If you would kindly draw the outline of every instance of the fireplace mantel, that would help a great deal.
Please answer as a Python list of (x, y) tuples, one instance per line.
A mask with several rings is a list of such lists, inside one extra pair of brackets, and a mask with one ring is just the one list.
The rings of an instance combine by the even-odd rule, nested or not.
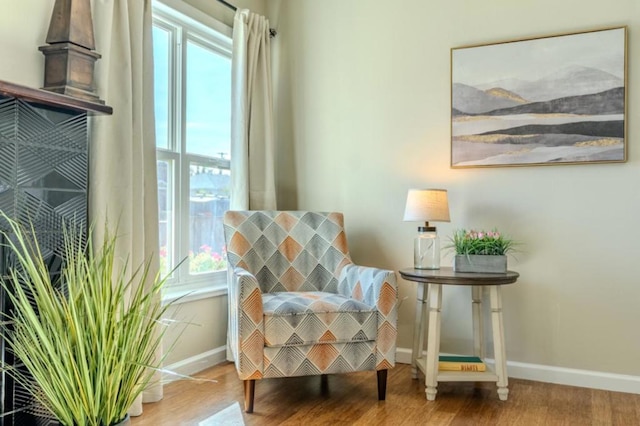
[(12, 97), (49, 107), (67, 109), (81, 112), (85, 112), (90, 115), (105, 114), (109, 115), (113, 112), (112, 107), (106, 105), (72, 97), (40, 89), (33, 88), (3, 81), (0, 81), (0, 96)]

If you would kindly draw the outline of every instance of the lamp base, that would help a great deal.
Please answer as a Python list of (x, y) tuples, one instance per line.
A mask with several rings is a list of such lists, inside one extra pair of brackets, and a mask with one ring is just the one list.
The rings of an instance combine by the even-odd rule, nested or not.
[(440, 248), (439, 239), (434, 227), (418, 227), (418, 234), (414, 240), (414, 269), (440, 269)]

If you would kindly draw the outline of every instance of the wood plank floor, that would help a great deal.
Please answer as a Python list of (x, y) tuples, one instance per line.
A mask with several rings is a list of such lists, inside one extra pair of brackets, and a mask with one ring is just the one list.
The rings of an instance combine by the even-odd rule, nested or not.
[[(132, 419), (132, 426), (188, 426), (228, 424), (263, 425), (513, 425), (625, 425), (640, 425), (640, 395), (612, 392), (514, 379), (510, 379), (508, 402), (498, 400), (495, 383), (440, 383), (436, 401), (427, 402), (424, 391), (424, 379), (412, 380), (409, 365), (400, 364), (389, 372), (386, 401), (377, 402), (376, 373), (368, 372), (329, 376), (328, 387), (322, 390), (320, 377), (269, 379), (256, 382), (255, 413), (244, 414), (242, 383), (237, 377), (233, 364), (225, 363), (204, 371), (196, 376), (217, 381), (179, 381), (165, 386), (165, 397), (161, 402), (144, 405), (144, 415)], [(229, 418), (205, 421), (228, 407), (235, 408), (237, 415), (235, 422)]]

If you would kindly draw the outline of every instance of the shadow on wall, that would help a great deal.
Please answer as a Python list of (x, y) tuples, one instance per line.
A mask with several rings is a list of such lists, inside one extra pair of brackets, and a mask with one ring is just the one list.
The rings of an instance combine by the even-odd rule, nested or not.
[[(274, 138), (276, 145), (276, 173), (277, 205), (279, 210), (296, 210), (302, 208), (298, 204), (298, 180), (295, 161), (296, 150), (294, 141), (296, 136), (294, 125), (296, 121), (296, 114), (293, 107), (294, 89), (290, 83), (293, 63), (289, 55), (290, 48), (286, 43), (288, 39), (281, 36), (277, 36), (271, 40), (274, 120)], [(289, 27), (281, 0), (274, 0), (267, 4), (267, 16), (270, 22), (270, 27), (275, 29), (280, 34), (285, 34), (293, 30)]]
[(351, 230), (346, 226), (346, 231), (349, 250), (354, 263), (365, 266), (372, 266), (380, 268), (384, 268), (393, 270), (393, 262), (389, 254), (389, 248), (379, 241), (375, 234), (364, 228)]
[[(502, 233), (517, 243), (517, 246), (513, 254), (509, 256), (509, 266), (528, 260), (528, 248), (526, 242), (532, 238), (532, 233), (536, 233), (540, 231), (532, 229), (529, 225), (529, 211), (519, 211), (512, 206), (484, 204), (469, 207), (466, 213), (466, 217), (471, 219), (467, 221), (470, 224), (466, 228), (475, 230), (483, 229), (487, 231), (497, 228)], [(450, 236), (444, 236), (445, 246)], [(463, 226), (456, 226), (455, 229), (465, 228)]]

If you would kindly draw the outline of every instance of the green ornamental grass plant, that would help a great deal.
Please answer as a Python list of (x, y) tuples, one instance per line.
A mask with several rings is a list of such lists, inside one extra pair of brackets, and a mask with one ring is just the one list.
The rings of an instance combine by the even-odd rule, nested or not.
[(149, 384), (153, 370), (162, 366), (162, 359), (155, 359), (166, 328), (161, 323), (168, 306), (157, 303), (165, 279), (149, 276), (149, 261), (127, 274), (128, 260), (119, 268), (115, 252), (116, 238), (107, 232), (101, 245), (93, 247), (91, 229), (86, 243), (74, 232), (65, 232), (63, 271), (59, 282), (52, 281), (32, 228), (26, 228), (4, 216), (10, 227), (4, 234), (7, 247), (18, 266), (11, 270), (8, 280), (2, 279), (2, 284), (14, 309), (3, 319), (13, 322), (13, 332), (3, 327), (1, 333), (9, 347), (23, 363), (35, 381), (11, 366), (2, 366), (65, 426), (109, 426), (123, 420), (135, 399)]
[(450, 247), (454, 249), (457, 255), (506, 255), (514, 251), (516, 243), (499, 232), (495, 228), (491, 231), (478, 231), (472, 230), (468, 231), (464, 229), (456, 230), (453, 235)]

